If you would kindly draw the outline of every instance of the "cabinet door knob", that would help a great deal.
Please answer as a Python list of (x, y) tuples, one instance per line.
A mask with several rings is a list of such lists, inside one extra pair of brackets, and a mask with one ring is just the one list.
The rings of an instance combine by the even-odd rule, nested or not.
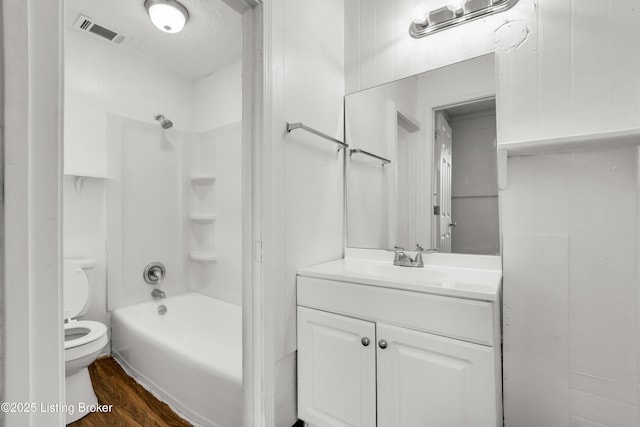
[(381, 349), (383, 349), (387, 348), (388, 344), (385, 340), (379, 340), (378, 344)]
[(361, 340), (362, 345), (366, 347), (370, 344), (370, 342), (369, 338), (365, 337), (364, 336)]

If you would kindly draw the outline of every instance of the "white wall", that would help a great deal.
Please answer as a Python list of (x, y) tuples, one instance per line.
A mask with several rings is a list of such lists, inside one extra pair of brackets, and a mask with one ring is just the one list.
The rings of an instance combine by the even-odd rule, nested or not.
[(468, 23), (462, 26), (414, 40), (407, 33), (414, 6), (420, 4), (433, 6), (443, 3), (438, 0), (378, 0), (372, 1), (355, 0), (346, 2), (346, 72), (348, 93), (491, 52), (496, 52), (498, 91), (501, 95), (498, 107), (498, 134), (501, 142), (633, 127), (640, 123), (640, 88), (630, 84), (640, 69), (640, 58), (628, 54), (640, 48), (640, 37), (635, 31), (640, 13), (634, 0), (575, 2), (567, 0), (520, 0), (514, 8), (504, 13)]
[(194, 85), (187, 79), (165, 70), (148, 60), (135, 56), (113, 44), (70, 30), (65, 30), (65, 172), (109, 175), (109, 167), (106, 163), (106, 114), (112, 113), (153, 124), (155, 114), (161, 113), (172, 120), (176, 129), (191, 130), (193, 126), (193, 113)]
[(264, 209), (263, 239), (264, 303), (266, 326), (273, 334), (273, 340), (267, 343), (267, 353), (275, 364), (265, 368), (272, 376), (265, 381), (276, 390), (267, 390), (268, 396), (275, 396), (275, 408), (267, 408), (267, 416), (277, 426), (291, 426), (296, 419), (295, 404), (296, 296), (295, 289), (297, 268), (340, 258), (343, 252), (343, 156), (336, 151), (337, 146), (301, 130), (286, 135), (285, 123), (300, 121), (338, 139), (343, 139), (344, 56), (343, 16), (345, 3), (341, 0), (316, 1), (310, 0), (276, 0), (264, 3), (266, 41), (265, 54), (271, 65), (266, 71), (268, 80), (268, 106), (271, 110), (266, 124), (270, 137), (260, 143), (267, 157), (263, 163)]
[(619, 149), (521, 157), (509, 159), (509, 187), (501, 193), (502, 224), (504, 244), (504, 338), (505, 414), (508, 426), (534, 426), (543, 425), (566, 426), (640, 426), (639, 386), (640, 382), (638, 337), (639, 305), (637, 268), (638, 252), (638, 218), (639, 186), (638, 147)]
[[(504, 323), (512, 332), (505, 336), (505, 408), (507, 426), (567, 425), (638, 425), (637, 375), (639, 326), (637, 318), (638, 298), (635, 206), (637, 185), (631, 165), (617, 173), (618, 161), (610, 162), (607, 150), (588, 154), (573, 153), (562, 156), (539, 156), (508, 159), (509, 176), (518, 179), (514, 190), (510, 181), (500, 213), (505, 235), (504, 262), (504, 298), (517, 289), (542, 292), (526, 306), (518, 305), (521, 317)], [(640, 58), (634, 54), (640, 46), (640, 36), (636, 30), (640, 13), (635, 0), (578, 2), (550, 0), (522, 0), (510, 11), (414, 41), (406, 33), (415, 1), (407, 0), (347, 1), (346, 34), (347, 87), (350, 92), (495, 50), (496, 54), (498, 142), (591, 132), (640, 126), (640, 85), (635, 77), (640, 73)], [(540, 352), (547, 350), (547, 358), (519, 359), (509, 350), (528, 342)], [(570, 218), (582, 227), (558, 228), (543, 217)], [(631, 227), (603, 235), (597, 230), (615, 223)], [(552, 421), (539, 423), (527, 408), (536, 408), (538, 414), (549, 412)], [(511, 244), (506, 238), (509, 233), (527, 233), (530, 239)], [(592, 157), (580, 170), (571, 169), (571, 158)], [(611, 221), (591, 210), (612, 206)], [(612, 176), (598, 181), (604, 173), (626, 175), (626, 186)], [(576, 277), (575, 272), (586, 269), (601, 269), (605, 274), (581, 274)], [(530, 373), (523, 381), (508, 378), (513, 372)], [(536, 189), (536, 180), (546, 182), (544, 189)], [(575, 249), (591, 253), (590, 257), (571, 252)], [(528, 301), (524, 293), (518, 300)]]
[(96, 266), (86, 272), (93, 287), (90, 305), (86, 314), (86, 318), (109, 324), (106, 309), (106, 282), (105, 243), (107, 226), (106, 219), (106, 181), (101, 179), (86, 179), (78, 184), (78, 191), (73, 177), (65, 176), (63, 181), (64, 209), (63, 221), (64, 241), (64, 258), (90, 258), (96, 260)]
[(441, 6), (442, 2), (437, 0), (420, 1), (416, 0), (352, 0), (346, 2), (345, 40), (347, 93), (353, 92), (481, 55), (493, 52), (495, 43), (494, 32), (506, 19), (516, 20), (525, 19), (528, 25), (535, 24), (532, 0), (522, 0), (510, 11), (504, 14), (470, 22), (461, 27), (437, 33), (418, 40), (412, 39), (408, 34), (409, 25), (412, 19), (414, 7), (420, 5), (435, 7)]
[(201, 132), (238, 122), (242, 119), (242, 62), (236, 62), (213, 73), (195, 82), (193, 107), (194, 111), (193, 132)]

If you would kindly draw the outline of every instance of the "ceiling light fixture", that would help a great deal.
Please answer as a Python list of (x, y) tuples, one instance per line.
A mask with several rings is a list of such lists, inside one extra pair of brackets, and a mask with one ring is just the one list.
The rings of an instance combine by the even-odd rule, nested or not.
[(450, 0), (442, 7), (429, 11), (423, 6), (419, 6), (414, 12), (414, 19), (411, 23), (409, 29), (410, 35), (414, 38), (421, 38), (433, 33), (447, 29), (472, 20), (508, 10), (516, 4), (519, 0)]
[(144, 5), (148, 13), (153, 24), (159, 29), (164, 32), (171, 33), (177, 33), (181, 31), (189, 18), (189, 14), (187, 9), (182, 4), (175, 0), (145, 0)]

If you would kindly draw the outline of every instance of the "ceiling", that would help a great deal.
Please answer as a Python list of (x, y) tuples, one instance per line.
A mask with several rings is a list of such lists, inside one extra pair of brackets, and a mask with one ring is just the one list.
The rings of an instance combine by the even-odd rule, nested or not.
[(179, 0), (189, 10), (190, 18), (182, 32), (175, 34), (164, 33), (156, 28), (151, 22), (144, 7), (144, 0), (65, 0), (65, 10), (66, 28), (74, 32), (73, 26), (80, 14), (90, 17), (98, 24), (126, 36), (127, 40), (117, 48), (127, 50), (131, 53), (152, 59), (164, 67), (191, 79), (199, 79), (223, 67), (241, 59), (242, 28), (242, 17), (220, 0)]

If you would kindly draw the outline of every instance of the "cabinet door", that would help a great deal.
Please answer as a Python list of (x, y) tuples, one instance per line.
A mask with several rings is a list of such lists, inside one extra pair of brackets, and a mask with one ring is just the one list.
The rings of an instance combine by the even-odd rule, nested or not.
[[(375, 356), (375, 324), (373, 323), (302, 307), (298, 307), (298, 414), (299, 418), (313, 425), (325, 427), (340, 426), (371, 427), (376, 425)], [(365, 346), (362, 342), (364, 337), (370, 342)]]
[[(497, 410), (495, 364), (493, 348), (383, 324), (377, 324), (377, 379), (378, 427), (495, 427), (498, 423)], [(381, 341), (386, 341), (386, 348), (380, 348)]]

